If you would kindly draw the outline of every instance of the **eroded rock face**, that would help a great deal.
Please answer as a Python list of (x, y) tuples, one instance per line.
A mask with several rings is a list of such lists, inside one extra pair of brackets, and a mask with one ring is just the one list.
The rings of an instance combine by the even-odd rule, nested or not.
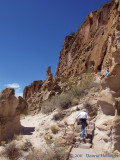
[[(96, 72), (102, 69), (102, 65), (105, 63), (104, 59), (108, 51), (108, 38), (110, 33), (113, 28), (111, 29), (112, 25), (113, 27), (113, 22), (111, 22), (113, 18), (111, 15), (111, 11), (113, 7), (115, 4), (112, 2), (107, 5), (106, 5), (101, 9), (94, 11), (91, 12), (90, 16), (86, 16), (86, 21), (82, 24), (75, 35), (66, 36), (64, 43), (64, 46), (60, 53), (59, 59), (59, 63), (56, 70), (55, 79), (59, 78), (64, 77), (68, 78), (72, 76), (76, 76), (81, 74), (87, 70), (89, 68), (91, 68), (91, 70)], [(105, 65), (104, 70), (106, 67)]]
[(20, 123), (20, 113), (21, 112), (17, 111), (18, 101), (16, 97), (15, 98), (15, 93), (14, 89), (9, 89), (7, 88), (1, 92), (0, 95), (0, 141), (10, 137), (10, 136), (15, 135), (13, 134), (19, 131), (21, 126)]
[[(111, 13), (110, 22), (112, 25), (112, 29), (109, 30), (108, 43), (106, 54), (103, 61), (102, 70), (103, 72), (107, 71), (110, 73), (102, 80), (101, 84), (102, 88), (103, 89), (99, 95), (99, 98), (98, 103), (101, 107), (101, 113), (99, 113), (96, 122), (96, 127), (94, 140), (93, 142), (95, 147), (100, 149), (106, 152), (113, 153), (115, 153), (120, 152), (120, 102), (120, 26), (120, 20), (119, 16), (120, 10), (120, 1), (115, 0)], [(99, 147), (98, 145), (99, 142)]]
[[(114, 1), (114, 3), (113, 7), (111, 11), (111, 23), (113, 23), (113, 28), (110, 32), (108, 39), (108, 46), (106, 54), (104, 58), (103, 64), (102, 68), (104, 72), (105, 68), (107, 68), (109, 72), (109, 74), (102, 80), (101, 85), (103, 90), (101, 92), (99, 96), (98, 104), (101, 106), (101, 114), (98, 115), (96, 122), (96, 127), (94, 140), (93, 142), (95, 147), (96, 147), (106, 152), (113, 153), (115, 153), (120, 152), (120, 102), (120, 54), (120, 26), (119, 28), (120, 22), (119, 14), (120, 12), (120, 1)], [(106, 64), (105, 60), (106, 61), (108, 62)], [(99, 146), (97, 146), (98, 144), (99, 142)]]
[(28, 107), (28, 112), (35, 112), (41, 109), (41, 103), (51, 97), (61, 92), (61, 88), (58, 84), (58, 82), (53, 80), (53, 76), (51, 72), (51, 67), (48, 67), (46, 71), (46, 80), (44, 81), (35, 81), (29, 86), (25, 87), (23, 96), (26, 101), (27, 101)]
[(25, 88), (23, 94), (23, 98), (26, 99), (32, 96), (34, 93), (35, 92), (39, 91), (39, 90), (43, 84), (43, 81), (41, 80), (39, 81), (35, 81), (30, 85), (26, 87)]
[[(106, 71), (110, 72), (108, 76), (107, 75), (102, 84), (104, 89), (107, 87), (111, 89), (111, 95), (117, 94), (116, 97), (119, 97), (120, 93), (119, 88), (119, 80), (120, 50), (120, 19), (119, 15), (120, 11), (120, 2), (116, 0), (108, 3), (101, 9), (96, 10), (91, 12), (90, 15), (86, 17), (86, 21), (81, 25), (76, 34), (72, 34), (66, 37), (64, 41), (64, 46), (60, 53), (59, 58), (59, 63), (57, 67), (55, 76), (54, 81), (51, 73), (51, 69), (52, 68), (48, 67), (47, 72), (47, 77), (45, 81), (38, 81), (34, 82), (29, 86), (24, 89), (24, 97), (27, 101), (29, 106), (33, 110), (40, 107), (41, 102), (47, 99), (56, 94), (61, 92), (60, 86), (62, 83), (62, 79), (66, 79), (78, 76), (84, 73), (89, 69), (93, 72), (97, 72), (100, 71), (104, 75)], [(116, 83), (114, 82), (117, 78)]]
[(17, 111), (21, 114), (27, 114), (28, 112), (28, 105), (26, 101), (27, 100), (24, 100), (20, 95), (18, 98), (18, 102)]

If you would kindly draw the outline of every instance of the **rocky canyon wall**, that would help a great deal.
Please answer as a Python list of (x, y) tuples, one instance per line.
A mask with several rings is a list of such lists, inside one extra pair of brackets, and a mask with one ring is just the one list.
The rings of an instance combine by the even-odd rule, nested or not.
[[(98, 103), (101, 109), (101, 113), (99, 113), (97, 117), (96, 124), (95, 137), (93, 142), (95, 146), (95, 147), (99, 148), (105, 152), (112, 153), (119, 153), (120, 151), (120, 83), (120, 34), (120, 1), (116, 0), (114, 2), (114, 4), (111, 13), (110, 21), (112, 22), (111, 31), (109, 32), (107, 53), (104, 59), (108, 59), (107, 60), (109, 64), (109, 74), (103, 78), (101, 82), (102, 90), (100, 94), (99, 95)], [(103, 69), (105, 63), (103, 63)], [(98, 145), (99, 142), (99, 147)]]
[(59, 59), (59, 63), (56, 70), (55, 79), (57, 79), (63, 77), (68, 78), (72, 76), (78, 76), (83, 73), (89, 68), (95, 72), (100, 71), (106, 69), (106, 62), (109, 58), (107, 57), (110, 56), (110, 37), (109, 37), (111, 33), (114, 28), (114, 22), (113, 18), (115, 18), (113, 11), (114, 2), (112, 2), (107, 4), (101, 9), (96, 10), (91, 12), (90, 15), (86, 16), (86, 21), (83, 23), (75, 34), (68, 36), (67, 35), (64, 42), (64, 46), (60, 53)]
[[(120, 37), (119, 30), (120, 30), (119, 23), (119, 19), (120, 9), (119, 0), (113, 0), (103, 6), (103, 8), (93, 11), (87, 16), (85, 21), (80, 27), (76, 33), (71, 33), (71, 35), (67, 36), (64, 41), (64, 45), (60, 53), (59, 58), (59, 62), (56, 71), (54, 80), (52, 77), (51, 70), (48, 66), (47, 73), (47, 77), (45, 81), (35, 81), (29, 86), (24, 89), (24, 99), (27, 101), (29, 110), (33, 111), (40, 108), (40, 104), (45, 100), (52, 96), (62, 92), (61, 82), (63, 78), (67, 80), (71, 77), (78, 77), (83, 73), (90, 69), (91, 71), (96, 73), (99, 72), (104, 76), (106, 71), (110, 72), (114, 67), (113, 66), (120, 61), (119, 49), (120, 47), (119, 42)], [(117, 88), (119, 84), (119, 76), (118, 80), (115, 84)], [(111, 78), (111, 86), (113, 82)]]

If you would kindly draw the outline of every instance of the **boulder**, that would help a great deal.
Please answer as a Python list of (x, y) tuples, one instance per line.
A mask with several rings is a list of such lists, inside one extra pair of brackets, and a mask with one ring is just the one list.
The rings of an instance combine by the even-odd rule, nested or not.
[(18, 101), (16, 97), (15, 98), (15, 93), (14, 89), (10, 88), (11, 89), (7, 88), (1, 92), (0, 95), (0, 117), (12, 117), (16, 116), (16, 110), (18, 103)]
[(101, 107), (101, 111), (102, 109), (103, 114), (108, 115), (114, 116), (115, 114), (115, 108), (114, 107), (115, 101), (109, 89), (105, 89), (107, 90), (102, 90), (100, 94), (99, 93), (99, 97), (97, 102)]
[(116, 92), (120, 91), (120, 64), (116, 64), (107, 76), (103, 79), (101, 84), (103, 89), (108, 88), (106, 87), (111, 88), (109, 89), (115, 92)]
[(15, 93), (14, 89), (10, 88), (7, 88), (1, 92), (0, 95), (0, 141), (5, 140), (10, 137), (12, 136), (21, 129), (20, 120), (20, 112), (17, 111), (18, 101), (16, 97), (15, 98)]
[(94, 135), (93, 144), (94, 148), (95, 148), (102, 151), (104, 153), (119, 153), (120, 151), (120, 118), (119, 116), (117, 117), (102, 115), (98, 115), (95, 126), (95, 131)]

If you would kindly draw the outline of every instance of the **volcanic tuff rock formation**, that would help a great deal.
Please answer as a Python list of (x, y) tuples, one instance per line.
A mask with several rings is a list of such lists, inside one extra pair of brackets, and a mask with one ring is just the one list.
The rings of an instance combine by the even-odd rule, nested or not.
[[(100, 71), (104, 72), (107, 68), (106, 62), (107, 60), (110, 64), (110, 68), (111, 66), (111, 50), (115, 44), (115, 37), (117, 33), (116, 30), (117, 27), (116, 24), (118, 20), (117, 17), (119, 16), (118, 11), (118, 4), (117, 4), (112, 1), (112, 2), (105, 5), (104, 5), (102, 9), (100, 9), (93, 11), (86, 17), (86, 21), (82, 24), (76, 33), (66, 37), (64, 42), (64, 46), (60, 53), (59, 59), (59, 63), (56, 70), (55, 79), (59, 78), (64, 77), (68, 78), (72, 76), (77, 76), (81, 74), (87, 70), (89, 68), (95, 72)], [(112, 33), (115, 32), (115, 35)]]
[[(78, 77), (79, 80), (80, 75), (90, 69), (91, 71), (96, 72), (100, 71), (102, 75), (106, 73), (104, 72), (113, 70), (114, 74), (118, 74), (119, 71), (116, 72), (116, 70), (119, 70), (120, 56), (119, 52), (120, 48), (120, 26), (119, 21), (120, 7), (119, 0), (114, 0), (104, 5), (102, 9), (100, 9), (93, 11), (86, 17), (86, 21), (82, 24), (76, 33), (73, 33), (65, 38), (63, 49), (61, 50), (59, 58), (59, 63), (57, 67), (55, 76), (54, 81), (52, 76), (50, 66), (47, 70), (47, 79), (44, 81), (35, 81), (29, 86), (24, 89), (24, 99), (26, 99), (28, 103), (30, 110), (34, 110), (35, 109), (40, 108), (40, 103), (45, 100), (56, 94), (61, 92), (61, 88), (62, 78), (67, 80), (71, 77)], [(119, 85), (119, 74), (118, 76), (115, 86), (117, 91)], [(112, 78), (109, 83), (111, 83), (111, 88), (114, 83), (114, 78)], [(104, 82), (103, 86), (106, 86), (106, 82)]]
[(41, 87), (43, 83), (43, 81), (41, 80), (39, 81), (35, 81), (29, 86), (25, 87), (23, 94), (24, 99), (28, 98), (32, 96), (32, 94), (35, 94), (33, 93), (39, 91), (39, 90)]
[(41, 109), (40, 104), (44, 101), (51, 97), (52, 96), (57, 94), (61, 92), (61, 89), (57, 82), (54, 82), (52, 73), (51, 72), (51, 67), (48, 67), (46, 73), (46, 77), (47, 77), (45, 81), (35, 81), (29, 86), (25, 87), (23, 97), (27, 102), (28, 104), (28, 108), (29, 112), (34, 112), (35, 110), (39, 110)]
[[(120, 115), (120, 104), (119, 106), (120, 100), (120, 84), (119, 86), (120, 80), (120, 1), (118, 1), (116, 0), (111, 11), (111, 15), (110, 19), (112, 18), (111, 22), (112, 22), (111, 31), (109, 35), (108, 51), (109, 51), (106, 56), (110, 65), (109, 66), (109, 71), (110, 73), (103, 79), (101, 84), (103, 89), (104, 89), (103, 94), (102, 92), (103, 97), (109, 97), (108, 103), (112, 105), (116, 115)], [(108, 92), (105, 91), (108, 90)], [(103, 100), (104, 102), (106, 101), (104, 100)], [(102, 105), (103, 107), (103, 102)]]
[(21, 114), (27, 114), (28, 112), (28, 105), (26, 101), (20, 96), (18, 98), (18, 104), (17, 109), (20, 113)]
[[(13, 135), (21, 129), (20, 120), (20, 115), (21, 111), (20, 105), (21, 107), (21, 102), (15, 97), (15, 93), (14, 89), (7, 88), (1, 92), (0, 95), (0, 141), (12, 136)], [(23, 112), (25, 108), (26, 109), (27, 109), (25, 105), (24, 104), (24, 109), (22, 109)], [(22, 100), (23, 98), (21, 97), (20, 99)]]
[(112, 28), (110, 33), (109, 36), (108, 51), (106, 55), (108, 61), (110, 65), (109, 66), (109, 74), (104, 78), (103, 79), (101, 83), (103, 89), (100, 94), (99, 101), (98, 99), (98, 104), (100, 104), (102, 113), (98, 115), (96, 123), (96, 127), (94, 143), (96, 147), (99, 141), (99, 147), (105, 149), (103, 150), (107, 152), (109, 149), (109, 152), (119, 151), (120, 152), (120, 106), (120, 84), (119, 86), (120, 80), (120, 1), (116, 0), (112, 8), (111, 12), (111, 16), (110, 18), (113, 25), (110, 27)]

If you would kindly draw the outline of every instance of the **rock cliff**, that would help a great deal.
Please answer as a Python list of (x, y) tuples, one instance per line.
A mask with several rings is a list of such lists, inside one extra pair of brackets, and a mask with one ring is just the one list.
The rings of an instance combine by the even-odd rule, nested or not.
[[(101, 112), (98, 116), (96, 122), (96, 126), (94, 142), (94, 143), (96, 147), (99, 141), (99, 148), (104, 148), (105, 153), (106, 152), (111, 152), (111, 153), (120, 151), (120, 145), (119, 147), (120, 141), (120, 129), (119, 131), (120, 125), (120, 84), (119, 86), (120, 78), (120, 72), (119, 74), (120, 68), (120, 1), (116, 0), (112, 8), (111, 13), (110, 21), (112, 22), (111, 25), (111, 31), (109, 32), (107, 52), (105, 58), (109, 64), (108, 67), (109, 74), (105, 76), (101, 82), (102, 90), (100, 94), (99, 95), (98, 104), (99, 104), (101, 108)], [(103, 63), (103, 67), (104, 69), (104, 65)]]
[(25, 86), (23, 97), (26, 101), (28, 104), (28, 111), (31, 112), (35, 112), (36, 110), (40, 110), (41, 108), (41, 106), (40, 106), (42, 102), (46, 100), (52, 96), (57, 94), (61, 92), (61, 88), (58, 84), (57, 82), (54, 82), (52, 73), (51, 72), (51, 67), (48, 67), (46, 71), (46, 80), (44, 81), (35, 81), (30, 85), (26, 87)]
[[(90, 70), (95, 73), (100, 72), (104, 76), (106, 71), (110, 72), (113, 68), (114, 65), (120, 61), (119, 49), (120, 49), (119, 41), (120, 37), (120, 26), (119, 21), (120, 5), (118, 0), (114, 0), (102, 6), (103, 8), (93, 11), (87, 16), (85, 21), (80, 27), (76, 33), (72, 33), (64, 39), (64, 45), (60, 53), (59, 58), (59, 62), (56, 71), (54, 80), (51, 73), (51, 69), (52, 68), (48, 67), (47, 72), (47, 77), (45, 81), (34, 81), (31, 85), (26, 87), (24, 90), (23, 98), (27, 100), (29, 110), (33, 110), (40, 109), (40, 104), (45, 100), (56, 94), (61, 93), (62, 89), (61, 83), (63, 78), (67, 80), (72, 77), (78, 77), (79, 80), (80, 75), (88, 70)], [(117, 88), (119, 84), (119, 75), (118, 80), (115, 84)], [(114, 79), (114, 77), (111, 82), (110, 82), (112, 86)], [(118, 64), (116, 67), (119, 68)], [(102, 84), (105, 85), (107, 84)]]
[(105, 5), (104, 5), (102, 9), (99, 9), (91, 12), (90, 15), (86, 16), (86, 20), (80, 27), (77, 32), (66, 37), (64, 42), (64, 46), (60, 53), (59, 59), (59, 63), (56, 70), (55, 79), (57, 79), (63, 77), (68, 78), (72, 76), (78, 76), (83, 73), (89, 68), (93, 71), (98, 72), (96, 71), (106, 70), (107, 66), (106, 65), (106, 61), (109, 61), (111, 54), (111, 42), (112, 44), (114, 40), (113, 37), (113, 33), (115, 30), (116, 17), (117, 8), (118, 7), (112, 0), (112, 2)]
[(57, 67), (54, 80), (53, 81), (52, 75), (50, 69), (50, 67), (48, 67), (47, 72), (47, 79), (44, 81), (35, 81), (29, 86), (24, 89), (24, 93), (23, 95), (24, 99), (26, 99), (29, 104), (29, 108), (33, 110), (39, 108), (40, 108), (40, 103), (53, 95), (57, 95), (56, 94), (61, 92), (61, 83), (63, 78), (67, 80), (71, 77), (77, 77), (79, 78), (81, 74), (87, 72), (85, 71), (90, 70), (93, 72), (97, 73), (98, 71), (102, 74), (104, 75), (106, 71), (110, 71), (115, 63), (119, 60), (119, 56), (118, 51), (120, 46), (119, 45), (119, 36), (120, 38), (119, 32), (120, 28), (119, 23), (119, 9), (120, 11), (119, 1), (115, 0), (117, 1), (112, 1), (104, 5), (103, 8), (93, 11), (87, 16), (85, 21), (80, 27), (76, 33), (71, 33), (68, 37), (67, 35), (64, 41), (64, 45), (60, 53), (59, 58), (59, 63)]

